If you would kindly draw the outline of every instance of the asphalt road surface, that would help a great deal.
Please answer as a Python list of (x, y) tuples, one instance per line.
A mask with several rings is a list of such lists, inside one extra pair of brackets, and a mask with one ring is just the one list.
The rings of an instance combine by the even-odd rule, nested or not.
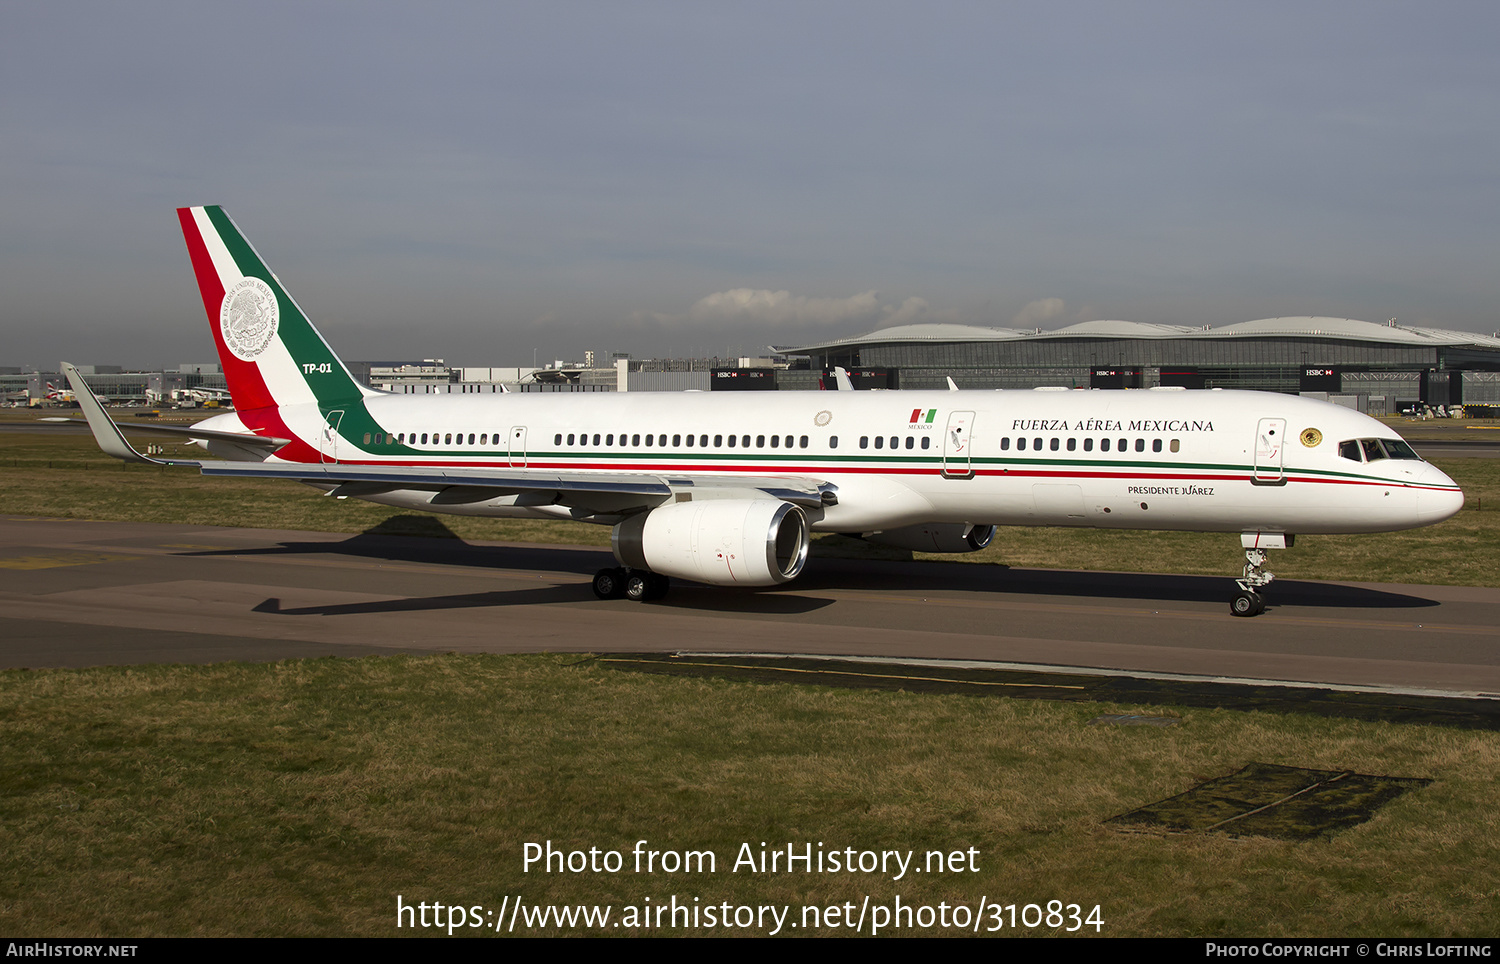
[(729, 652), (924, 657), (1237, 679), (1278, 680), (1470, 694), (1500, 694), (1500, 589), (1279, 581), (1270, 588), (1266, 615), (1240, 620), (1227, 614), (1232, 578), (1011, 569), (970, 564), (818, 560), (796, 582), (772, 590), (744, 591), (678, 583), (660, 604), (595, 600), (590, 575), (613, 561), (607, 551), (585, 547), (463, 543), (456, 540), (0, 517), (0, 668), (207, 662), (406, 652)]

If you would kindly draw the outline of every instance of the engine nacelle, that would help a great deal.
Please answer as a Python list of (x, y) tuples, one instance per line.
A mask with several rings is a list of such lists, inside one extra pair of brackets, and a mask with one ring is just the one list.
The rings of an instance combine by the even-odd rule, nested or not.
[(748, 500), (704, 500), (669, 504), (632, 517), (614, 527), (612, 541), (615, 557), (623, 566), (646, 569), (665, 575), (717, 585), (766, 586), (789, 581), (799, 575), (808, 557), (811, 535), (804, 511), (794, 504), (772, 499)]
[(925, 552), (940, 553), (964, 553), (982, 550), (990, 544), (996, 532), (995, 525), (945, 524), (929, 523), (865, 534), (861, 538), (869, 542)]

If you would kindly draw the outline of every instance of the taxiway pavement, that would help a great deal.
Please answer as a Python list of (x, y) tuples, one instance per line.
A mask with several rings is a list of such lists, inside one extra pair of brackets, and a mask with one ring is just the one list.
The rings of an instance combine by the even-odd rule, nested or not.
[(613, 562), (607, 550), (583, 547), (467, 543), (442, 539), (0, 517), (0, 668), (207, 662), (410, 652), (712, 651), (946, 658), (1228, 678), (1297, 681), (1500, 695), (1500, 589), (1279, 581), (1269, 591), (1270, 608), (1264, 616), (1237, 620), (1226, 612), (1231, 578), (1029, 570), (956, 563), (814, 560), (798, 581), (770, 590), (748, 591), (679, 584), (656, 605), (596, 600), (589, 589), (592, 572)]

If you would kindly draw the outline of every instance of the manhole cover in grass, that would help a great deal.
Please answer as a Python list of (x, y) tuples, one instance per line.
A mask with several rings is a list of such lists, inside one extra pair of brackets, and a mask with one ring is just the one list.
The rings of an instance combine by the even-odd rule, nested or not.
[(1188, 792), (1106, 820), (1118, 829), (1175, 832), (1223, 832), (1239, 836), (1261, 836), (1302, 841), (1332, 834), (1365, 821), (1379, 808), (1409, 790), (1426, 786), (1432, 781), (1424, 778), (1401, 778), (1357, 774), (1350, 771), (1317, 770), (1256, 763), (1252, 763), (1233, 774), (1206, 782)]

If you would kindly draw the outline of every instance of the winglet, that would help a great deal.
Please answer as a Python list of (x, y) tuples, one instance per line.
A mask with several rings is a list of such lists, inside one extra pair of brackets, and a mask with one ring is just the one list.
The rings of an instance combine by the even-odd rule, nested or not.
[(197, 462), (162, 461), (143, 456), (130, 445), (119, 428), (106, 413), (102, 405), (73, 365), (64, 362), (61, 366), (98, 445), (107, 455), (129, 462), (160, 465), (185, 464), (197, 465)]
[(846, 369), (842, 367), (836, 366), (834, 370), (837, 386), (837, 390), (846, 391), (852, 391), (854, 388), (852, 381)]

